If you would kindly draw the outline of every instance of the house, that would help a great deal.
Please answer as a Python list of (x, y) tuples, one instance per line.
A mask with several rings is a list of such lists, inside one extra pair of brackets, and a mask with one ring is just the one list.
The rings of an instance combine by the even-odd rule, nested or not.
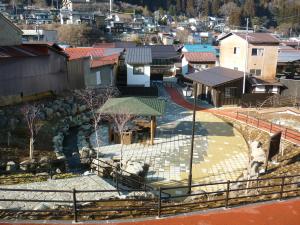
[(136, 47), (138, 48), (131, 48), (127, 49), (126, 55), (125, 58), (125, 62), (127, 70), (127, 86), (137, 86), (150, 87), (151, 66), (152, 62), (152, 53), (150, 48), (140, 47)]
[(193, 44), (201, 44), (212, 45), (213, 41), (213, 38), (212, 33), (208, 32), (201, 32), (199, 33), (193, 33), (188, 36), (188, 43)]
[(71, 74), (77, 74), (77, 77), (81, 77), (85, 88), (94, 88), (106, 86), (114, 86), (116, 81), (116, 77), (118, 64), (118, 60), (120, 55), (120, 50), (116, 51), (110, 51), (111, 49), (98, 48), (92, 47), (82, 47), (80, 48), (66, 48), (65, 51), (69, 56), (68, 65), (68, 72)]
[(174, 37), (172, 35), (168, 34), (162, 34), (161, 36), (161, 40), (164, 45), (173, 45), (174, 43)]
[(215, 46), (203, 44), (184, 44), (183, 48), (182, 49), (183, 54), (185, 52), (209, 52), (215, 54), (213, 55), (217, 55), (217, 51)]
[(58, 41), (57, 35), (58, 37), (57, 30), (45, 30), (37, 29), (33, 29), (31, 30), (22, 30), (23, 34), (22, 35), (22, 40), (26, 42), (38, 41), (47, 42), (54, 42), (54, 43)]
[(243, 72), (222, 67), (215, 67), (205, 70), (189, 74), (184, 77), (190, 80), (197, 85), (197, 90), (196, 97), (202, 100), (206, 101), (216, 107), (220, 107), (226, 105), (239, 105), (242, 94), (243, 76)]
[(149, 45), (144, 47), (152, 49), (151, 50), (152, 61), (151, 68), (151, 80), (163, 80), (163, 77), (171, 76), (176, 75), (176, 71), (175, 64), (176, 63), (180, 62), (180, 55), (176, 50), (176, 48), (172, 45)]
[(280, 46), (278, 55), (277, 68), (277, 77), (280, 78), (296, 79), (300, 79), (300, 50), (297, 50), (291, 47), (286, 47)]
[(20, 45), (22, 42), (22, 30), (20, 29), (16, 26), (8, 19), (1, 13), (0, 14), (0, 25), (1, 29), (0, 36), (0, 46), (7, 46)]
[[(264, 93), (268, 92), (273, 89), (271, 84), (274, 83), (274, 90), (277, 89), (277, 81), (275, 80), (277, 63), (278, 55), (278, 49), (280, 41), (275, 37), (268, 33), (229, 33), (219, 39), (220, 43), (220, 66), (240, 71), (245, 72), (254, 78), (249, 80), (251, 84), (256, 79), (258, 80), (253, 83), (259, 85), (259, 92), (264, 92)], [(257, 89), (254, 92), (258, 91)]]
[(61, 48), (54, 44), (52, 45), (41, 43), (36, 44), (23, 44), (11, 46), (0, 46), (0, 69), (1, 73), (0, 80), (0, 96), (17, 96), (22, 97), (50, 91), (56, 93), (60, 92), (67, 89), (79, 88), (82, 86), (77, 83), (72, 83), (74, 76), (68, 76), (66, 62), (68, 57)]
[(216, 64), (217, 60), (216, 55), (210, 52), (187, 52), (182, 54), (182, 74), (185, 75), (192, 72), (199, 71), (210, 68), (214, 67)]

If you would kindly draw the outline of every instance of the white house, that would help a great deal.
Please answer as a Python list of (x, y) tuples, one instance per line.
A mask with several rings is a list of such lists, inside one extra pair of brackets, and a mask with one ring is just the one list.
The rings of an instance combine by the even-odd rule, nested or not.
[(127, 49), (126, 58), (125, 56), (125, 61), (127, 69), (127, 86), (139, 86), (150, 87), (151, 64), (152, 62), (152, 53), (150, 48), (143, 48), (139, 47), (137, 48), (131, 48)]

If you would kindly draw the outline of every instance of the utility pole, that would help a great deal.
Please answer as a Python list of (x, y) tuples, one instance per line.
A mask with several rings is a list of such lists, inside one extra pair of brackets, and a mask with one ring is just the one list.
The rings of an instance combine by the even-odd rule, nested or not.
[(244, 70), (243, 83), (243, 94), (245, 94), (246, 88), (246, 79), (247, 69), (248, 61), (247, 63), (248, 55), (248, 38), (249, 22), (249, 18), (247, 18), (246, 34), (246, 46), (245, 53), (246, 51), (245, 60), (245, 66)]

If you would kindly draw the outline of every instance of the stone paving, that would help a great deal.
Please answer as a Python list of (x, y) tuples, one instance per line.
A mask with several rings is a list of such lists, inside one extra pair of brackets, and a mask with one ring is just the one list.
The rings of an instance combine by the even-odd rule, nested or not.
[[(168, 185), (186, 184), (189, 167), (190, 144), (192, 127), (192, 112), (174, 103), (163, 88), (160, 88), (160, 95), (167, 99), (166, 111), (163, 117), (157, 119), (158, 124), (157, 128), (157, 132), (154, 145), (136, 143), (123, 146), (123, 158), (136, 161), (140, 160), (145, 162), (150, 165), (148, 176), (148, 181), (156, 185)], [(209, 112), (204, 112), (198, 111), (196, 117), (196, 126), (194, 150), (193, 173), (193, 183), (235, 180), (246, 170), (248, 162), (248, 150), (247, 145), (242, 136), (234, 129), (231, 126)], [(99, 150), (108, 157), (120, 155), (121, 145), (102, 146)]]
[[(66, 190), (71, 191), (75, 188), (77, 190), (117, 190), (106, 181), (96, 175), (90, 175), (88, 176), (82, 176), (73, 178), (53, 180), (49, 180), (45, 182), (37, 182), (25, 184), (10, 185), (0, 186), (0, 188), (4, 188), (6, 189), (10, 188), (15, 189), (30, 189), (53, 190)], [(50, 192), (40, 192), (10, 191), (6, 191), (0, 190), (0, 199), (15, 199), (38, 200), (61, 200), (72, 201), (72, 193)], [(8, 201), (4, 202), (0, 202), (0, 208), (4, 208), (6, 209), (11, 208), (15, 209), (22, 208), (23, 210), (28, 209), (35, 209), (40, 208), (42, 204), (46, 204), (48, 207), (53, 208), (57, 205), (64, 205), (68, 206), (73, 204), (71, 203), (56, 203), (22, 202), (17, 202)], [(76, 194), (77, 200), (105, 199), (113, 197), (119, 196), (118, 192), (107, 192), (103, 193), (80, 193)]]

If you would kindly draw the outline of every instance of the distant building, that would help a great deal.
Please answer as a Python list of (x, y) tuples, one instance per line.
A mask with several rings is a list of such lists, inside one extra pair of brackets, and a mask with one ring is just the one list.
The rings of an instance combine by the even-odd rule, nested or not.
[(207, 44), (211, 45), (213, 42), (213, 38), (212, 33), (208, 32), (201, 32), (199, 33), (193, 33), (188, 36), (188, 43), (193, 44)]
[(251, 33), (247, 35), (244, 33), (229, 33), (219, 39), (220, 43), (220, 66), (244, 72), (244, 71), (252, 77), (249, 81), (251, 87), (249, 92), (260, 93), (280, 93), (280, 88), (278, 88), (278, 83), (275, 79), (278, 56), (278, 49), (280, 41), (275, 37), (268, 33)]
[(8, 19), (1, 13), (0, 14), (0, 25), (1, 29), (0, 36), (0, 46), (7, 46), (20, 45), (22, 42), (22, 30), (20, 29), (16, 26)]
[(35, 29), (31, 30), (22, 30), (23, 34), (22, 35), (22, 40), (26, 42), (38, 41), (47, 42), (51, 42), (55, 43), (58, 41), (57, 36), (57, 30), (44, 30)]
[(217, 59), (215, 55), (213, 53), (209, 52), (187, 52), (182, 54), (182, 74), (185, 75), (192, 72), (201, 71), (210, 68), (214, 67), (216, 65)]
[(129, 48), (126, 53), (125, 60), (125, 62), (127, 70), (127, 86), (137, 86), (150, 87), (151, 66), (152, 62), (152, 56), (151, 49), (149, 48), (138, 47), (136, 48)]

